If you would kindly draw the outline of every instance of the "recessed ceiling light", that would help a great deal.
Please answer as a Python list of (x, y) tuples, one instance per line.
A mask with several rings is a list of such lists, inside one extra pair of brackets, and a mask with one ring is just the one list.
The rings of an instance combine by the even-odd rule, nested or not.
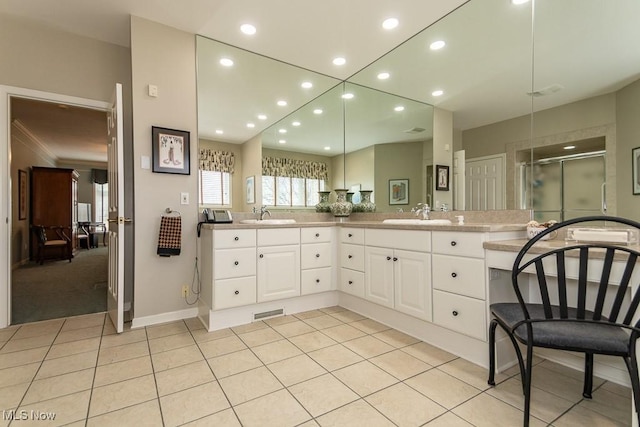
[(325, 146), (324, 149), (325, 150), (327, 151), (331, 149), (331, 147), (329, 146)]
[(255, 124), (250, 122), (245, 125), (249, 128), (254, 128), (255, 126)]
[(292, 121), (292, 126), (295, 126), (296, 127), (301, 125), (302, 124), (298, 121), (294, 121), (293, 123)]
[(562, 147), (566, 150), (569, 150), (574, 149), (577, 147), (574, 145), (569, 145), (564, 147)]
[(382, 24), (382, 26), (383, 28), (388, 30), (393, 29), (397, 27), (399, 23), (398, 19), (394, 18), (389, 18), (385, 20), (384, 20)]
[(219, 62), (222, 65), (226, 67), (229, 67), (234, 65), (234, 61), (229, 58), (221, 58)]
[(386, 72), (382, 72), (377, 75), (377, 78), (381, 80), (385, 80), (389, 78), (390, 77), (390, 73)]
[(257, 116), (259, 120), (266, 120), (267, 118), (268, 117), (264, 114), (260, 114)]
[(279, 133), (283, 134), (287, 133), (287, 129), (281, 128), (280, 130), (279, 128)]
[(280, 106), (287, 106), (287, 102), (283, 100), (279, 100), (278, 102), (277, 100), (277, 105)]
[(220, 135), (224, 133), (224, 131), (220, 129), (219, 129), (215, 130), (216, 135), (217, 134), (221, 134)]
[(352, 93), (344, 93), (342, 96), (343, 99), (350, 99), (354, 98), (354, 94)]
[(256, 32), (256, 28), (254, 25), (250, 24), (242, 24), (240, 28), (243, 33), (249, 35), (254, 35)]
[(343, 65), (346, 63), (346, 59), (342, 57), (337, 57), (333, 59), (333, 64), (339, 66)]
[(306, 81), (301, 84), (301, 86), (302, 88), (307, 89), (314, 87), (312, 86), (314, 85), (310, 82)]
[(530, 1), (528, 0), (511, 0), (511, 3), (515, 5), (519, 5), (524, 4)]
[(323, 113), (323, 110), (321, 109), (314, 109), (313, 112), (314, 114), (319, 115)]
[(277, 142), (280, 144), (286, 144), (286, 140), (282, 139), (281, 139)]
[(432, 92), (432, 96), (437, 97), (443, 95), (444, 92), (441, 90), (436, 90)]
[(396, 106), (394, 109), (394, 111), (399, 112), (404, 111), (405, 107), (403, 106)]
[(446, 44), (444, 41), (440, 40), (433, 42), (430, 45), (430, 49), (433, 50), (438, 50), (443, 48)]

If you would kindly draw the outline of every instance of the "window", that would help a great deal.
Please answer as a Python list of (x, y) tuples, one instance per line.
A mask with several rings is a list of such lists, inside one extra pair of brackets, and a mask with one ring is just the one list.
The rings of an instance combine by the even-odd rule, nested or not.
[(206, 205), (231, 206), (231, 174), (227, 172), (200, 170), (199, 173), (199, 203)]
[(108, 214), (109, 216), (108, 207), (108, 184), (100, 184), (94, 183), (94, 189), (95, 211), (95, 223), (102, 223), (106, 225), (108, 222)]
[(308, 207), (315, 206), (319, 201), (318, 191), (323, 191), (325, 187), (325, 181), (320, 179), (306, 178), (296, 178), (277, 176), (262, 176), (262, 192), (263, 196), (262, 205), (296, 207)]

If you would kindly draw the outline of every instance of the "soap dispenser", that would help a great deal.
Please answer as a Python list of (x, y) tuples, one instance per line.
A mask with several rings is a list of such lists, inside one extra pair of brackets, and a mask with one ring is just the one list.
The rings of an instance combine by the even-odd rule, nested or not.
[(458, 225), (464, 225), (464, 216), (462, 215), (458, 215), (454, 217), (458, 220)]

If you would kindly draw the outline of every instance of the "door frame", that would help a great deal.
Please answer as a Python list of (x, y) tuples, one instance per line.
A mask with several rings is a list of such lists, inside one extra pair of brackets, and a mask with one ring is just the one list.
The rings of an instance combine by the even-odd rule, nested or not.
[(0, 173), (0, 199), (5, 202), (0, 204), (0, 221), (5, 222), (0, 228), (0, 242), (4, 241), (5, 245), (0, 245), (0, 328), (7, 328), (11, 323), (11, 247), (12, 207), (11, 192), (12, 188), (11, 171), (11, 145), (10, 108), (11, 98), (23, 98), (60, 103), (99, 110), (107, 112), (110, 107), (110, 103), (101, 101), (54, 93), (24, 88), (0, 85), (0, 170), (6, 170), (4, 174)]

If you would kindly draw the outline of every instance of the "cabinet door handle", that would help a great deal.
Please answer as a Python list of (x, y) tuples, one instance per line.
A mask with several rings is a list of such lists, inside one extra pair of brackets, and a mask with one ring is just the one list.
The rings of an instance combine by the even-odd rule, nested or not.
[(456, 278), (457, 277), (457, 273), (453, 272), (452, 271), (451, 276), (452, 278)]
[(458, 314), (458, 311), (454, 310), (453, 312), (452, 310), (452, 314), (454, 317), (458, 316), (459, 312)]
[(348, 237), (352, 237), (353, 235), (354, 234), (348, 233)]
[(451, 246), (456, 246), (457, 244), (457, 242), (455, 241), (451, 241)]
[(239, 241), (239, 237), (237, 236), (235, 236), (234, 239), (235, 241)]
[(239, 265), (239, 263), (240, 262), (236, 261), (235, 260), (234, 265), (238, 266), (236, 265)]
[(354, 257), (352, 255), (348, 255), (349, 260), (350, 259)]
[(261, 254), (260, 253), (259, 258), (263, 258), (264, 256), (265, 255)]
[(236, 295), (239, 295), (240, 291), (239, 293), (239, 290), (237, 290), (233, 293)]
[(397, 257), (393, 257), (393, 260), (394, 262), (398, 260), (398, 258)]
[(391, 260), (391, 257), (389, 256), (386, 257), (387, 260)]
[(320, 283), (320, 279), (316, 279), (316, 283)]
[(321, 234), (317, 233), (316, 232), (315, 237), (319, 237), (320, 235)]
[(349, 286), (350, 285), (353, 284), (353, 281), (349, 280), (351, 281), (348, 281)]
[(317, 259), (318, 258), (320, 257), (320, 254), (317, 254), (315, 255)]

